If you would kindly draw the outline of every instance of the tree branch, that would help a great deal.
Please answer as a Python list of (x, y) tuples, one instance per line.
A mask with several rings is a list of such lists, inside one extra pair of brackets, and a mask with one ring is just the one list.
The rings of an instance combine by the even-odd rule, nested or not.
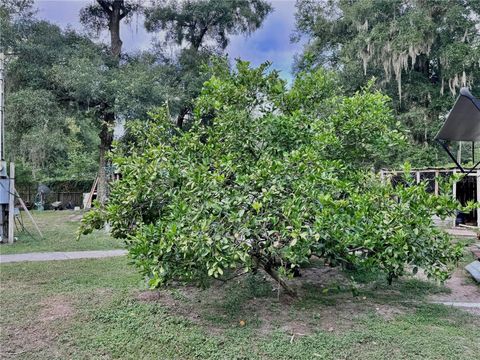
[(110, 15), (112, 12), (112, 10), (109, 5), (108, 1), (104, 0), (97, 0), (97, 2), (108, 15)]
[(127, 9), (123, 4), (120, 10), (121, 10), (120, 16), (119, 14), (120, 20), (124, 18), (132, 11), (131, 9)]
[(253, 255), (252, 257), (256, 264), (261, 266), (265, 272), (273, 278), (286, 292), (289, 296), (293, 297), (297, 297), (297, 295), (296, 291), (285, 282), (279, 274), (273, 267), (271, 261), (270, 261), (263, 259), (257, 255)]
[(202, 27), (198, 36), (192, 41), (192, 45), (195, 50), (198, 51), (198, 50), (202, 44), (204, 36), (208, 30), (208, 26), (206, 25)]
[(278, 282), (287, 293), (289, 295), (293, 297), (297, 297), (297, 295), (296, 291), (292, 288), (283, 280), (275, 269), (267, 264), (263, 266), (263, 268), (274, 280)]

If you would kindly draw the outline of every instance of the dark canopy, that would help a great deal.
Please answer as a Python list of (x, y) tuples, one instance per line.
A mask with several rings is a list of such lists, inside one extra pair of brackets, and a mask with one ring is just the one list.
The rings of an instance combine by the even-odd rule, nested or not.
[(476, 98), (469, 92), (468, 88), (465, 87), (460, 89), (460, 94), (448, 116), (444, 124), (436, 136), (436, 139), (442, 140), (465, 141), (480, 141), (480, 100)]

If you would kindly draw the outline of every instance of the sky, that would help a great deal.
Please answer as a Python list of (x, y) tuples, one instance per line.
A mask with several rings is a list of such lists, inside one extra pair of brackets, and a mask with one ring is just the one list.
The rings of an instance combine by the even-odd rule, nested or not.
[[(256, 66), (266, 61), (272, 62), (272, 67), (280, 71), (281, 76), (290, 81), (292, 66), (295, 54), (300, 52), (302, 48), (302, 43), (291, 43), (290, 37), (294, 29), (295, 21), (294, 17), (295, 11), (295, 0), (269, 0), (274, 10), (268, 16), (260, 29), (249, 36), (241, 35), (231, 37), (231, 41), (225, 52), (233, 59), (238, 58), (249, 61)], [(38, 10), (37, 17), (56, 24), (63, 28), (71, 27), (79, 31), (84, 31), (79, 21), (79, 15), (80, 9), (95, 0), (36, 0), (35, 4)], [(121, 35), (125, 50), (131, 52), (145, 50), (151, 46), (152, 35), (147, 33), (143, 27), (143, 20), (139, 15), (129, 24), (123, 26)]]

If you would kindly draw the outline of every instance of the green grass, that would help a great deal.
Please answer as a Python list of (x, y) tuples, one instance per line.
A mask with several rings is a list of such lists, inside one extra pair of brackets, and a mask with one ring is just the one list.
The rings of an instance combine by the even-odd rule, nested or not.
[[(313, 285), (304, 284), (302, 299), (290, 300), (277, 294), (261, 276), (247, 276), (224, 285), (205, 290), (181, 287), (146, 294), (155, 295), (147, 300), (138, 295), (145, 292), (144, 281), (123, 257), (110, 259), (7, 264), (0, 266), (0, 323), (2, 336), (0, 350), (0, 358), (31, 359), (276, 359), (474, 359), (480, 354), (479, 330), (479, 318), (461, 311), (438, 305), (428, 305), (424, 301), (426, 295), (444, 290), (439, 286), (413, 279), (399, 281), (391, 289), (379, 281), (361, 290), (360, 296), (353, 297), (348, 287), (328, 286), (337, 290), (325, 293)], [(379, 315), (375, 310), (376, 306), (397, 310), (387, 317)], [(247, 321), (245, 326), (239, 326), (239, 319)], [(295, 323), (296, 330), (284, 330)]]
[(104, 231), (98, 231), (86, 236), (82, 236), (77, 242), (76, 235), (76, 231), (78, 227), (82, 212), (80, 211), (35, 211), (31, 213), (45, 237), (41, 238), (30, 221), (26, 214), (22, 214), (26, 229), (30, 234), (24, 231), (15, 232), (15, 236), (19, 239), (13, 244), (0, 244), (0, 254), (24, 253), (29, 252), (64, 251), (95, 250), (99, 250), (121, 248), (122, 244), (120, 240), (116, 240), (112, 238)]

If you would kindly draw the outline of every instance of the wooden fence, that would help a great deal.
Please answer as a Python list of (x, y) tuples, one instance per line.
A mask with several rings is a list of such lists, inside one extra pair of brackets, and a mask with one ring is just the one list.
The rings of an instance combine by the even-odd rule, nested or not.
[[(47, 197), (45, 204), (48, 209), (48, 205), (56, 201), (60, 201), (65, 207), (70, 201), (73, 206), (83, 206), (83, 192), (50, 192)], [(19, 194), (22, 199), (27, 203), (33, 205), (35, 201), (35, 197), (37, 193), (36, 189), (19, 189)]]

